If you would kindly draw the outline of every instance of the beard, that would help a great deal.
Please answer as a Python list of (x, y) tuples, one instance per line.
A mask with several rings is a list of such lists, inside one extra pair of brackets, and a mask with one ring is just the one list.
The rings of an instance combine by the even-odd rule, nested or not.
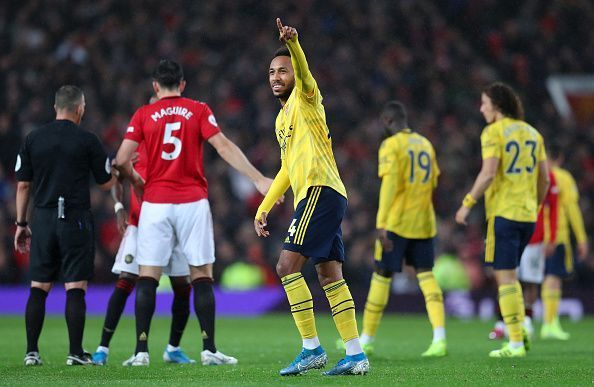
[(277, 99), (283, 99), (285, 100), (289, 98), (292, 92), (293, 88), (293, 87), (289, 88), (288, 88), (284, 91), (278, 94), (274, 94)]

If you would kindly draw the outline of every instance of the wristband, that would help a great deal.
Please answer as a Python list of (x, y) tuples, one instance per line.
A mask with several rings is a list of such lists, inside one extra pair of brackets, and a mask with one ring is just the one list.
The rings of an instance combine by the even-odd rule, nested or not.
[(117, 211), (124, 210), (124, 205), (120, 202), (116, 202), (114, 206), (114, 210), (117, 215)]
[(462, 204), (465, 207), (469, 209), (470, 209), (476, 204), (476, 200), (468, 193), (464, 198)]
[(21, 227), (26, 227), (28, 226), (28, 222), (26, 221), (18, 222), (20, 221), (15, 221), (15, 225)]

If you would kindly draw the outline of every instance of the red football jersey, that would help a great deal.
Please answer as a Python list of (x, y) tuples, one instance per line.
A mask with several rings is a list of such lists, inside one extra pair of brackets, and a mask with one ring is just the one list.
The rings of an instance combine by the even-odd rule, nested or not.
[[(135, 226), (138, 226), (138, 224), (140, 213), (141, 205), (136, 196), (133, 189), (130, 189), (130, 206), (128, 224)], [(146, 161), (147, 157), (145, 149), (144, 143), (141, 143), (137, 149), (137, 151), (139, 154), (138, 161), (134, 164), (134, 168), (140, 176), (144, 179), (146, 179)]]
[(207, 182), (204, 176), (203, 167), (203, 142), (220, 132), (213, 113), (207, 104), (182, 97), (166, 97), (149, 105), (145, 105), (136, 111), (128, 127), (125, 138), (144, 144), (146, 149), (146, 168), (144, 200), (153, 203), (184, 203), (197, 201), (207, 197)]
[(549, 240), (554, 242), (556, 239), (558, 212), (558, 202), (559, 190), (554, 176), (551, 169), (549, 171), (549, 176), (550, 184), (543, 204), (538, 214), (538, 218), (535, 226), (535, 230), (529, 242), (531, 244), (540, 243), (544, 241), (545, 231), (545, 222), (544, 211), (545, 207), (548, 208), (548, 214)]

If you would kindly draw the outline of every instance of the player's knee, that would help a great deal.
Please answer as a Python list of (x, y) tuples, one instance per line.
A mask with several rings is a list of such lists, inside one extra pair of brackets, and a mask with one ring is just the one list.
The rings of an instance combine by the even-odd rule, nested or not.
[(86, 292), (87, 288), (87, 281), (78, 281), (74, 282), (68, 282), (64, 284), (64, 287), (66, 291), (73, 289), (81, 289)]
[(342, 274), (343, 273), (334, 272), (330, 272), (318, 271), (318, 280), (321, 286), (323, 287), (332, 283), (339, 281), (343, 279)]
[(53, 284), (50, 282), (42, 282), (32, 281), (31, 284), (31, 288), (38, 288), (46, 292), (48, 294), (51, 289)]
[(279, 260), (279, 262), (277, 262), (276, 268), (276, 272), (279, 278), (282, 278), (288, 275), (293, 273), (291, 265), (286, 263), (286, 262)]

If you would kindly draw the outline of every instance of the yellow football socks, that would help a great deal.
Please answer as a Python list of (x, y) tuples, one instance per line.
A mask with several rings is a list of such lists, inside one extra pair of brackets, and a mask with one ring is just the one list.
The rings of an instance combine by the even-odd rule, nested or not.
[(385, 308), (388, 302), (390, 291), (391, 277), (384, 277), (376, 273), (373, 273), (371, 281), (370, 288), (365, 306), (363, 318), (363, 325), (362, 334), (371, 337), (375, 337), (378, 328)]
[(350, 292), (345, 280), (341, 279), (341, 280), (331, 283), (323, 287), (324, 290), (329, 302), (333, 318), (338, 331), (342, 339), (345, 343), (351, 340), (358, 338), (358, 334), (357, 325), (355, 317), (355, 306)]
[(499, 304), (504, 321), (508, 329), (510, 341), (518, 343), (523, 341), (522, 325), (523, 321), (521, 317), (523, 314), (523, 302), (519, 303), (522, 298), (521, 288), (518, 287), (518, 282), (510, 285), (503, 285), (499, 286)]
[(316, 330), (312, 296), (302, 274), (298, 272), (286, 276), (281, 278), (282, 284), (285, 289), (295, 323), (301, 335), (302, 339), (310, 339), (318, 336)]
[(541, 295), (543, 306), (543, 324), (552, 324), (557, 316), (561, 297), (561, 291), (557, 289), (553, 289), (547, 288), (543, 286), (541, 291)]
[(439, 328), (445, 326), (445, 315), (442, 291), (441, 290), (434, 276), (432, 271), (417, 274), (419, 285), (424, 296), (426, 304), (427, 313), (433, 329)]
[(522, 287), (519, 281), (518, 280), (515, 284), (517, 291), (518, 289), (520, 308), (520, 312), (521, 310), (520, 317), (521, 321), (524, 322), (526, 315), (526, 311), (523, 294)]

